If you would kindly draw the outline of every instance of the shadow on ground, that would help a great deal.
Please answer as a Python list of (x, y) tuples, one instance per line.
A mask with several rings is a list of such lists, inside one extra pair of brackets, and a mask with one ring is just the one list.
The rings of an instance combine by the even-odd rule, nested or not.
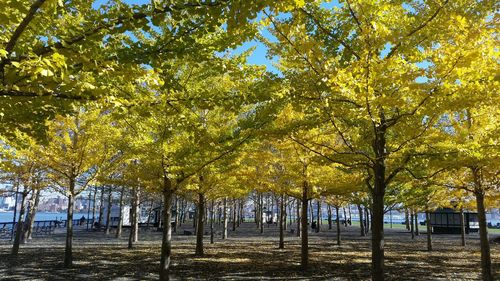
[[(341, 246), (336, 245), (335, 230), (324, 230), (319, 233), (312, 233), (310, 239), (310, 268), (307, 272), (300, 269), (300, 242), (295, 235), (287, 232), (287, 242), (285, 251), (277, 249), (277, 230), (274, 225), (265, 229), (263, 234), (258, 233), (253, 223), (245, 223), (242, 227), (230, 233), (231, 238), (224, 240), (216, 239), (215, 244), (209, 244), (207, 235), (204, 257), (197, 257), (193, 255), (195, 243), (193, 236), (174, 236), (172, 267), (172, 280), (364, 280), (370, 279), (370, 237), (359, 237), (359, 229), (355, 227), (343, 228), (343, 240)], [(79, 232), (75, 234), (74, 251), (75, 262), (72, 269), (64, 269), (62, 265), (64, 250), (64, 235), (60, 234), (36, 239), (30, 243), (22, 246), (19, 256), (15, 260), (9, 255), (10, 246), (6, 240), (0, 243), (0, 279), (5, 280), (158, 280), (158, 274), (161, 233), (151, 231), (141, 230), (141, 241), (132, 251), (126, 248), (126, 232), (123, 239), (108, 237), (99, 232)], [(386, 234), (386, 280), (480, 280), (480, 262), (479, 245), (477, 235), (469, 236), (467, 248), (461, 247), (459, 237), (454, 235), (434, 236), (434, 252), (426, 252), (425, 234), (413, 240), (405, 231), (387, 229)], [(499, 274), (500, 245), (492, 243), (492, 255), (494, 271)]]

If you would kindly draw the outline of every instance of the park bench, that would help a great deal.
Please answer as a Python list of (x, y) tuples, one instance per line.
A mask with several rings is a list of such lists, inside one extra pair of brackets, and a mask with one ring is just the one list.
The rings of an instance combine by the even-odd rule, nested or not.
[(7, 228), (7, 224), (3, 224), (3, 225), (0, 229), (0, 238), (10, 238), (11, 232), (9, 228)]

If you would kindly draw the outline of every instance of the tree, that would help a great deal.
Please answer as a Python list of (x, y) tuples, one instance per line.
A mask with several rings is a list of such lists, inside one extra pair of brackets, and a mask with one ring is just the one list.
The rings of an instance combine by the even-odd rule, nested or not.
[(372, 280), (383, 280), (384, 248), (383, 218), (385, 193), (395, 177), (414, 159), (413, 145), (421, 140), (431, 131), (447, 107), (456, 105), (446, 93), (445, 84), (451, 79), (450, 74), (459, 64), (467, 61), (467, 57), (456, 51), (462, 32), (454, 28), (464, 17), (470, 22), (486, 20), (490, 16), (494, 2), (488, 1), (471, 7), (469, 2), (391, 2), (359, 0), (342, 2), (341, 6), (332, 9), (318, 1), (295, 10), (288, 17), (277, 19), (273, 13), (266, 13), (274, 35), (279, 39), (277, 43), (267, 42), (273, 55), (279, 55), (280, 67), (292, 90), (289, 95), (292, 105), (316, 119), (323, 128), (323, 135), (329, 134), (340, 138), (343, 147), (339, 149), (299, 136), (295, 139), (303, 146), (335, 163), (366, 172), (368, 186), (373, 199), (372, 210)]
[[(19, 131), (12, 133), (16, 136), (15, 141), (10, 141), (6, 139), (0, 139), (3, 144), (0, 152), (0, 156), (3, 161), (1, 170), (4, 178), (10, 181), (19, 188), (22, 187), (21, 196), (21, 206), (14, 239), (12, 251), (12, 256), (17, 256), (19, 249), (21, 243), (25, 243), (27, 239), (30, 235), (36, 209), (37, 202), (40, 190), (46, 187), (46, 181), (45, 172), (35, 160), (37, 150), (39, 146), (33, 138)], [(26, 199), (31, 192), (31, 199), (28, 213), (25, 217), (26, 205)], [(20, 195), (16, 193), (16, 196)]]
[(57, 191), (68, 197), (68, 206), (66, 226), (66, 240), (64, 265), (71, 268), (73, 259), (72, 251), (73, 229), (73, 216), (74, 200), (76, 196), (83, 192), (92, 181), (96, 179), (102, 168), (118, 160), (120, 154), (113, 146), (113, 141), (118, 138), (116, 129), (111, 123), (108, 115), (97, 110), (80, 109), (76, 116), (57, 116), (55, 120), (47, 124), (47, 141), (36, 153), (37, 158), (33, 160), (46, 169), (49, 180), (54, 184)]

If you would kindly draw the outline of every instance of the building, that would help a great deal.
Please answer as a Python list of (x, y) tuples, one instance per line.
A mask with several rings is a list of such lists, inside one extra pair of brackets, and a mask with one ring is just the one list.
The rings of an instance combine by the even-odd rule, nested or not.
[[(461, 234), (461, 227), (460, 212), (456, 212), (455, 210), (448, 208), (443, 209), (439, 209), (435, 211), (430, 213), (430, 220), (432, 229), (432, 233), (439, 234)], [(477, 213), (469, 212), (464, 212), (464, 219), (465, 231), (467, 234), (473, 232), (479, 232), (479, 226)]]

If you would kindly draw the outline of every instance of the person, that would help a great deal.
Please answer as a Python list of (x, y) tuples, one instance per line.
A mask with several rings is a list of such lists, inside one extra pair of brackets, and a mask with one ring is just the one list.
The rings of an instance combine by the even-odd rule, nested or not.
[(79, 224), (82, 225), (85, 223), (85, 216), (82, 216), (80, 219)]
[(312, 230), (313, 229), (316, 229), (316, 221), (313, 221), (311, 225)]

